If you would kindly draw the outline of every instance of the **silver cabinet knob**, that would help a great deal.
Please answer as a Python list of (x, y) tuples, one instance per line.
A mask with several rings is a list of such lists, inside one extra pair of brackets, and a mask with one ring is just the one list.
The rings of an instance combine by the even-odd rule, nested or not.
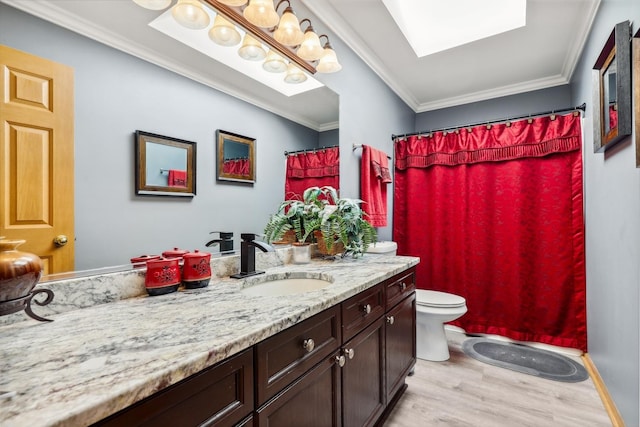
[(386, 319), (387, 323), (391, 325), (393, 325), (395, 320), (394, 317), (395, 316), (387, 316)]
[(338, 367), (342, 367), (345, 365), (346, 361), (345, 357), (342, 355), (338, 356), (336, 356), (336, 363), (340, 366)]
[(315, 347), (315, 345), (314, 340), (309, 338), (310, 339), (305, 339), (303, 343), (303, 348), (309, 353), (313, 351)]
[(370, 304), (367, 304), (363, 306), (363, 311), (365, 315), (368, 314), (370, 314), (372, 309)]
[(344, 354), (350, 359), (353, 359), (355, 352), (353, 348), (349, 349), (345, 349), (343, 350)]
[(405, 291), (407, 287), (406, 283), (405, 282), (401, 282), (399, 286), (401, 291)]

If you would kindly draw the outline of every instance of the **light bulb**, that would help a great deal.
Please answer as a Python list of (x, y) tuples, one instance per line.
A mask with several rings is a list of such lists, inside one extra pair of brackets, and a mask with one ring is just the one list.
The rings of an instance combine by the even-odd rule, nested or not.
[(306, 74), (298, 67), (294, 63), (290, 63), (287, 69), (287, 74), (284, 80), (287, 83), (294, 84), (298, 84), (303, 82), (307, 80)]
[(172, 8), (172, 15), (179, 24), (187, 28), (197, 30), (206, 28), (210, 22), (210, 17), (197, 0), (178, 0), (178, 3)]
[(336, 72), (342, 69), (342, 66), (338, 63), (337, 56), (335, 52), (328, 43), (326, 43), (324, 49), (323, 55), (320, 59), (318, 64), (316, 68), (317, 72), (324, 73), (331, 73)]
[(266, 53), (261, 44), (257, 40), (247, 33), (245, 34), (242, 46), (239, 48), (238, 53), (243, 59), (254, 61), (258, 61), (263, 59), (266, 57)]
[(287, 46), (298, 46), (303, 41), (304, 35), (301, 31), (299, 22), (291, 7), (287, 7), (284, 12), (281, 18), (277, 28), (274, 33), (274, 37), (276, 41)]
[(309, 61), (313, 61), (317, 60), (321, 58), (324, 52), (324, 50), (320, 43), (319, 37), (313, 30), (310, 25), (304, 33), (304, 38), (299, 48), (296, 53), (302, 59)]
[(248, 5), (243, 12), (243, 16), (252, 24), (262, 28), (274, 28), (278, 23), (279, 17), (276, 11), (272, 0), (250, 0)]
[(263, 69), (269, 72), (278, 73), (283, 72), (287, 70), (287, 65), (283, 58), (276, 52), (270, 49), (263, 64)]
[(152, 10), (161, 10), (166, 8), (170, 5), (172, 0), (133, 0), (135, 3), (144, 8)]
[(241, 36), (233, 24), (223, 17), (222, 15), (218, 14), (214, 20), (214, 24), (208, 34), (210, 39), (217, 44), (223, 46), (236, 46), (241, 40)]

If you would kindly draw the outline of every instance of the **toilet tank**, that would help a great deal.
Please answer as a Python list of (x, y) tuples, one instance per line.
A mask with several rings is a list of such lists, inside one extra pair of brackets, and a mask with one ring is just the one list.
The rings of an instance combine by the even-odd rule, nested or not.
[(392, 241), (379, 241), (373, 245), (369, 246), (366, 252), (367, 254), (378, 255), (384, 255), (395, 256), (397, 251), (397, 243)]

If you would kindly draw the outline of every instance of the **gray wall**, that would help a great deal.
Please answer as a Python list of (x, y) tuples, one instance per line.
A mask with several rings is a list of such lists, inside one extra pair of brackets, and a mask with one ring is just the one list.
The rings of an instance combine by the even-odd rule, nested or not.
[(484, 121), (513, 117), (575, 106), (571, 104), (570, 85), (563, 85), (518, 95), (496, 98), (480, 102), (421, 113), (416, 116), (414, 132), (416, 132), (477, 123)]
[[(340, 52), (340, 60), (344, 68), (338, 73), (323, 76), (323, 82), (340, 95), (340, 174), (341, 196), (359, 198), (360, 194), (360, 165), (362, 149), (352, 150), (353, 144), (365, 144), (384, 151), (392, 157), (393, 151), (391, 135), (413, 129), (415, 114), (358, 56), (342, 54), (351, 52), (341, 40), (333, 36), (331, 42), (336, 52)], [(378, 229), (378, 240), (391, 240), (392, 235), (393, 189), (388, 187), (388, 226)]]
[[(625, 420), (627, 426), (640, 426), (639, 402), (640, 398), (640, 320), (638, 308), (640, 304), (640, 171), (635, 164), (635, 145), (631, 136), (605, 154), (594, 154), (593, 149), (593, 108), (588, 108), (585, 117), (584, 144), (586, 227), (587, 294), (588, 344), (589, 352)], [(591, 107), (596, 101), (592, 96), (592, 68), (604, 44), (616, 23), (628, 20), (635, 22), (633, 32), (637, 32), (640, 19), (640, 3), (636, 0), (603, 0), (583, 53), (572, 80), (572, 99), (574, 103), (586, 102)]]

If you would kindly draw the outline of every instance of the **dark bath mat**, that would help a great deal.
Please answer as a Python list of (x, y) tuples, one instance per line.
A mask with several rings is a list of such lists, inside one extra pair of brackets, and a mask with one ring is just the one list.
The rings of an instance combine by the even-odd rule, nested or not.
[(484, 338), (470, 338), (463, 342), (462, 349), (465, 354), (485, 363), (552, 380), (566, 382), (579, 382), (585, 380), (590, 377), (583, 366), (567, 357), (556, 353), (519, 344), (497, 341)]

